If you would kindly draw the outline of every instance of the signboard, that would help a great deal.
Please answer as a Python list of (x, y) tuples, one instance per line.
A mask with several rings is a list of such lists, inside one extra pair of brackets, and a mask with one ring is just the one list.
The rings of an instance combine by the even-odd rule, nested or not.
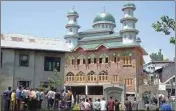
[(159, 90), (166, 90), (166, 85), (164, 84), (159, 84)]

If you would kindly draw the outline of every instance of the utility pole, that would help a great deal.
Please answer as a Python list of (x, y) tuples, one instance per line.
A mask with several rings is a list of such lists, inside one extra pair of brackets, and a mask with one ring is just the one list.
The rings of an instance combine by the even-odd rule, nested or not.
[[(175, 72), (174, 70), (175, 74), (175, 80), (176, 78), (176, 42), (175, 44), (175, 60), (174, 58), (175, 64)], [(176, 79), (175, 82), (175, 89), (174, 87), (175, 91), (175, 111), (176, 109)], [(175, 30), (175, 41), (176, 39), (176, 28)], [(175, 2), (175, 11), (176, 9), (176, 0)], [(176, 17), (175, 15), (175, 19), (176, 21)]]
[[(175, 74), (175, 80), (176, 78), (176, 42), (175, 44), (175, 60), (174, 58), (175, 64), (175, 72), (174, 70)], [(176, 109), (176, 79), (175, 81), (175, 111)], [(175, 41), (176, 39), (176, 28), (175, 30)], [(175, 11), (176, 9), (176, 0), (175, 2)], [(176, 21), (176, 17), (175, 15), (175, 19)]]

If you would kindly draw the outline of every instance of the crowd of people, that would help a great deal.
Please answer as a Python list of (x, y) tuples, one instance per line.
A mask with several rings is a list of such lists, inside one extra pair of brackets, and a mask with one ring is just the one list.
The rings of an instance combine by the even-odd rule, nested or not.
[[(130, 101), (127, 97), (124, 103), (123, 103), (118, 100), (115, 98), (110, 97), (106, 102), (105, 98), (99, 99), (98, 98), (93, 101), (92, 98), (88, 98), (86, 95), (84, 98), (74, 99), (74, 95), (71, 90), (69, 87), (69, 89), (57, 90), (54, 88), (52, 88), (46, 92), (41, 89), (30, 89), (26, 87), (22, 87), (20, 85), (17, 89), (12, 91), (10, 86), (7, 88), (9, 89), (3, 92), (4, 100), (4, 110), (7, 111), (34, 111), (39, 110), (43, 111), (45, 109), (42, 109), (42, 104), (43, 100), (47, 101), (47, 109), (56, 109), (58, 110), (63, 109), (72, 110), (91, 111), (137, 111), (139, 102), (137, 101), (135, 97), (134, 96), (134, 100)], [(145, 105), (145, 110), (148, 111), (160, 111), (158, 110), (165, 111), (171, 111), (172, 109), (170, 105), (165, 102), (167, 101), (163, 98), (160, 98), (159, 105), (157, 104), (158, 100), (154, 97), (149, 105), (149, 100)], [(73, 109), (77, 104), (77, 109)]]
[[(124, 103), (124, 104), (117, 100), (116, 98), (114, 101), (112, 97), (109, 97), (111, 98), (107, 101), (106, 102), (104, 98), (101, 99), (103, 100), (97, 99), (96, 98), (94, 102), (92, 102), (91, 98), (85, 100), (84, 98), (79, 105), (79, 110), (84, 111), (138, 111), (139, 105), (138, 107), (139, 103), (138, 101), (137, 101), (135, 97), (134, 96), (134, 100), (128, 100), (128, 99), (127, 97)], [(161, 102), (158, 106), (157, 102), (158, 104), (158, 100), (156, 98), (152, 98), (152, 99), (151, 103), (147, 102), (147, 104), (145, 104), (145, 106), (143, 110), (148, 111), (171, 111), (173, 110), (170, 105), (166, 103), (166, 99), (164, 98), (162, 98), (160, 102)]]
[(54, 88), (52, 88), (49, 90), (45, 92), (41, 89), (30, 89), (26, 87), (22, 87), (20, 85), (17, 89), (12, 91), (10, 86), (9, 88), (8, 86), (8, 90), (7, 90), (3, 92), (4, 104), (4, 110), (7, 111), (33, 111), (40, 110), (42, 111), (42, 103), (44, 99), (47, 101), (47, 109), (62, 109), (71, 108), (73, 103), (72, 100), (74, 100), (71, 90), (65, 90), (59, 91)]
[(92, 102), (92, 99), (91, 98), (87, 99), (81, 99), (83, 100), (79, 103), (79, 107), (80, 109), (78, 110), (85, 111), (120, 111), (125, 110), (127, 111), (138, 110), (138, 102), (137, 102), (135, 97), (134, 100), (132, 103), (129, 101), (128, 102), (128, 98), (125, 103), (125, 104), (122, 103), (117, 99), (114, 100), (111, 96), (107, 102), (105, 99), (105, 98), (100, 99), (102, 100), (98, 99), (94, 99), (96, 100)]

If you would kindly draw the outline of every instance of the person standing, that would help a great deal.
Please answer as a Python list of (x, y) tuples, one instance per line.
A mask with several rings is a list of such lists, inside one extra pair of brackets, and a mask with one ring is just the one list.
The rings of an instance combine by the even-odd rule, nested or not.
[(42, 107), (42, 103), (45, 98), (45, 92), (44, 94), (43, 89), (40, 89), (40, 98), (41, 96), (40, 100), (40, 104), (39, 109), (43, 108)]
[(159, 101), (155, 98), (153, 98), (151, 102), (153, 102), (148, 106), (148, 110), (151, 111), (159, 111), (159, 107), (157, 105), (157, 101)]
[(134, 101), (132, 103), (132, 110), (133, 110), (137, 111), (138, 109), (138, 103), (136, 99), (136, 97), (134, 97)]
[(92, 98), (89, 98), (89, 101), (88, 101), (90, 105), (90, 108), (92, 111), (93, 107)]
[(23, 87), (25, 88), (22, 90), (23, 104), (23, 106), (24, 104), (23, 109), (26, 109), (28, 106), (29, 96), (29, 92), (27, 87)]
[(84, 102), (85, 102), (84, 98), (82, 98), (80, 103), (79, 106), (81, 111), (83, 111), (85, 107), (84, 106)]
[(120, 111), (120, 106), (119, 108), (120, 104), (120, 103), (116, 98), (115, 103), (115, 111)]
[(131, 108), (132, 104), (131, 106), (131, 101), (128, 100), (128, 98), (126, 98), (125, 105), (124, 103), (126, 110), (127, 111), (132, 111), (132, 106)]
[(11, 96), (11, 107), (12, 111), (15, 111), (16, 101), (16, 92), (17, 91), (13, 90)]
[(51, 88), (48, 92), (46, 96), (48, 100), (48, 109), (52, 108), (53, 106), (54, 101), (55, 97), (55, 91), (54, 93), (53, 88)]
[(31, 110), (36, 110), (37, 103), (36, 102), (36, 91), (33, 89), (31, 89), (30, 97), (31, 99), (30, 103), (32, 104), (30, 104)]
[(37, 109), (41, 108), (40, 107), (40, 103), (41, 97), (40, 92), (37, 88), (36, 91), (36, 97)]
[(105, 98), (102, 98), (101, 102), (100, 100), (100, 110), (106, 111), (107, 109), (107, 101), (106, 103)]
[(91, 105), (89, 104), (89, 100), (87, 98), (86, 101), (84, 103), (84, 111), (91, 111)]
[(3, 93), (3, 94), (5, 98), (5, 109), (4, 107), (5, 111), (10, 111), (10, 105), (11, 95), (12, 91), (11, 93), (11, 87), (7, 87), (9, 88), (4, 92)]
[(16, 91), (16, 110), (19, 111), (20, 111), (21, 104), (22, 98), (22, 93), (21, 86), (19, 86)]
[(55, 102), (54, 107), (57, 108), (58, 108), (59, 104), (60, 97), (60, 93), (57, 91), (56, 90), (55, 96), (55, 100), (54, 104)]
[(160, 108), (161, 111), (172, 111), (173, 110), (169, 104), (167, 104), (165, 99), (160, 100), (162, 101), (162, 104)]
[(97, 101), (100, 99), (96, 99), (94, 103), (93, 101), (93, 110), (96, 111), (100, 111), (100, 101)]
[(112, 98), (111, 96), (110, 99), (108, 101), (108, 111), (113, 111), (114, 110), (114, 106), (115, 104), (113, 99)]

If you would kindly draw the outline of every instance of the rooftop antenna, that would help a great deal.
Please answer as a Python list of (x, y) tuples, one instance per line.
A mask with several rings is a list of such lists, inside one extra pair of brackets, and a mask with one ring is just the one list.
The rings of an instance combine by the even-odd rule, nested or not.
[(74, 10), (75, 6), (73, 4), (72, 6), (72, 10)]
[(105, 13), (105, 7), (106, 9), (105, 5), (103, 7)]

